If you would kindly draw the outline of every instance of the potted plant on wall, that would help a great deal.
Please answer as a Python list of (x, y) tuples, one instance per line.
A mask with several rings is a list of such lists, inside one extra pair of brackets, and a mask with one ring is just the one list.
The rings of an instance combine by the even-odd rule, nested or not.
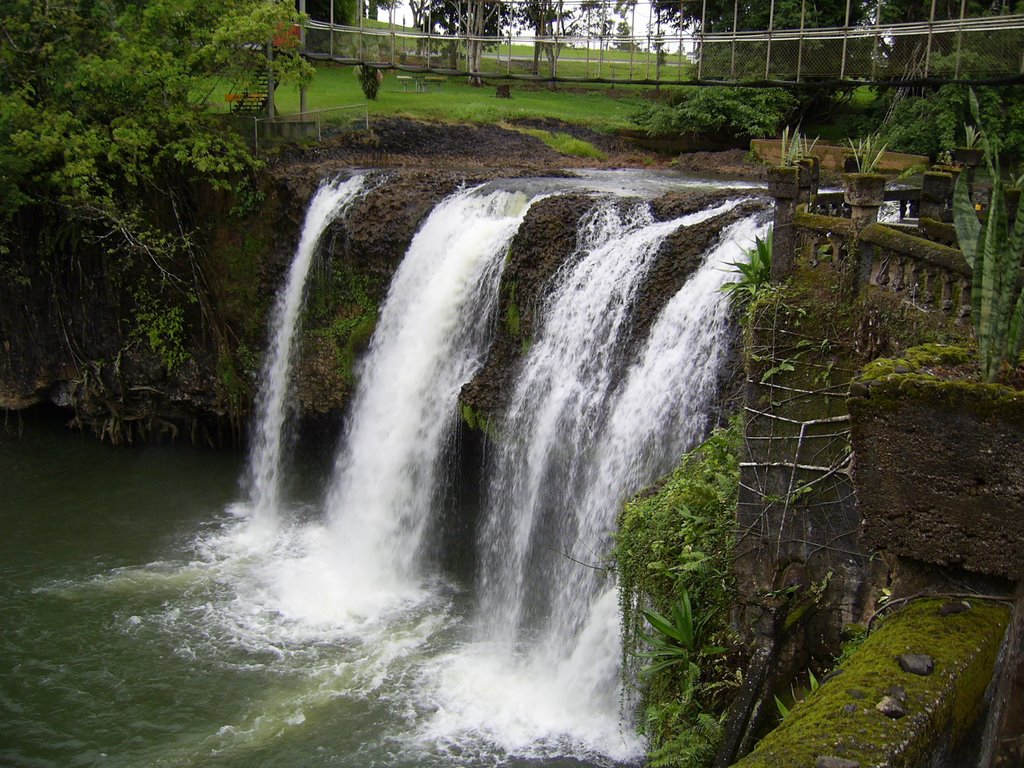
[(846, 202), (851, 208), (851, 217), (855, 222), (868, 223), (877, 220), (877, 212), (884, 201), (885, 176), (877, 172), (887, 144), (879, 143), (877, 135), (872, 135), (854, 142), (849, 140), (857, 172), (844, 174), (844, 190)]
[(965, 125), (965, 141), (963, 146), (957, 147), (955, 151), (955, 158), (958, 162), (967, 167), (972, 169), (980, 166), (983, 156), (983, 151), (981, 145), (981, 131), (971, 124)]
[(797, 130), (791, 135), (788, 125), (783, 131), (780, 143), (780, 160), (778, 166), (769, 169), (769, 193), (777, 197), (799, 197), (801, 202), (808, 202), (808, 198), (816, 193), (820, 172), (820, 159), (811, 153), (818, 139), (809, 140)]

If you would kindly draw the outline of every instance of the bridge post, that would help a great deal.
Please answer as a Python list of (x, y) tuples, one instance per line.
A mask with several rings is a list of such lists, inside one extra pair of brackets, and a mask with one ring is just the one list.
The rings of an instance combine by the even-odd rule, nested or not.
[[(300, 115), (304, 117), (307, 110), (307, 86), (303, 83), (300, 87)], [(300, 28), (300, 49), (303, 54), (306, 50), (306, 29), (304, 23)], [(299, 0), (299, 11), (301, 15), (306, 15), (306, 0)], [(331, 0), (332, 9), (333, 11), (333, 0)]]
[(730, 76), (731, 80), (735, 80), (736, 39), (738, 20), (738, 0), (734, 0), (734, 11), (732, 29), (732, 33), (733, 39), (731, 45), (731, 53)]
[[(703, 0), (702, 5), (700, 34), (698, 54), (698, 66), (697, 79), (702, 80), (702, 70), (704, 51), (706, 28), (706, 10), (707, 0)], [(680, 46), (682, 45), (680, 40)]]
[(845, 78), (845, 73), (847, 57), (848, 41), (849, 29), (850, 11), (851, 1), (847, 0), (846, 7), (844, 25), (840, 79), (841, 80)]
[(936, 6), (937, 0), (932, 0), (930, 12), (928, 34), (927, 40), (924, 73), (925, 78), (929, 77), (930, 67), (930, 58), (933, 39), (933, 27), (935, 18)]
[(274, 75), (272, 66), (273, 60), (273, 46), (274, 48), (273, 36), (268, 40), (267, 49), (267, 70), (268, 74), (267, 93), (268, 100), (267, 109), (268, 117), (271, 118), (275, 117), (275, 86)]
[(765, 80), (769, 80), (772, 42), (772, 36), (774, 20), (775, 1), (771, 0), (769, 21), (767, 33), (767, 47), (765, 67)]
[(876, 80), (876, 69), (879, 56), (880, 42), (881, 15), (882, 7), (882, 0), (877, 0), (875, 22), (875, 34), (871, 66), (871, 79)]
[(966, 0), (961, 0), (960, 15), (960, 27), (957, 34), (957, 47), (955, 59), (955, 66), (954, 79), (959, 77), (962, 41), (962, 29), (965, 16), (966, 4)]
[(804, 35), (805, 26), (806, 0), (802, 0), (801, 7), (800, 32), (798, 47), (798, 54), (796, 70), (796, 82), (800, 82), (801, 76)]

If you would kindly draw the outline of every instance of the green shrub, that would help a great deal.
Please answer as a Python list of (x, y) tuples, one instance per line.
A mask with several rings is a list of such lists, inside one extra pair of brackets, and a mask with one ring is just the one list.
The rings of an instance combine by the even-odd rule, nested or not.
[[(707, 763), (714, 754), (720, 734), (718, 713), (724, 711), (738, 675), (718, 646), (727, 633), (727, 613), (734, 600), (731, 569), (742, 429), (737, 419), (728, 429), (718, 430), (682, 460), (681, 464), (654, 488), (624, 505), (615, 547), (623, 615), (624, 668), (628, 679), (638, 673), (642, 658), (669, 660), (669, 656), (644, 656), (646, 622), (652, 617), (672, 616), (683, 597), (692, 602), (691, 627), (701, 626), (703, 640), (686, 654), (686, 663), (666, 664), (643, 675), (642, 700), (644, 712), (639, 724), (650, 740), (652, 765), (698, 767)], [(647, 638), (648, 653), (658, 652), (659, 644)]]
[[(888, 93), (877, 103), (880, 111), (879, 136), (891, 150), (926, 155), (934, 158), (943, 152), (951, 152), (965, 141), (964, 125), (971, 120), (968, 89), (960, 85), (945, 85), (926, 95), (897, 98), (895, 90)], [(1024, 91), (1019, 87), (1007, 86), (1003, 87), (981, 87), (976, 90), (980, 120), (992, 137), (991, 142), (992, 148), (1000, 153), (1005, 161), (1018, 161), (1024, 157)]]
[(355, 68), (355, 72), (359, 80), (361, 89), (368, 100), (376, 100), (383, 80), (383, 74), (380, 69), (366, 65), (361, 65)]
[(680, 88), (666, 101), (643, 106), (634, 115), (634, 119), (653, 136), (665, 136), (689, 133), (715, 133), (733, 137), (747, 137), (756, 138), (776, 135), (782, 125), (788, 122), (798, 105), (798, 100), (786, 90), (773, 88), (711, 87)]
[(134, 297), (136, 304), (132, 337), (146, 341), (153, 352), (159, 356), (168, 374), (173, 374), (191, 356), (185, 347), (185, 319), (184, 308), (179, 305), (170, 306), (144, 289), (137, 291)]

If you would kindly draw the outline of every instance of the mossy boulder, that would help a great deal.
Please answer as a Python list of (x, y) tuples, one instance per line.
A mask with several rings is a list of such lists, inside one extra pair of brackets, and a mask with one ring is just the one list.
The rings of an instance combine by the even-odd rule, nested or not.
[[(965, 612), (942, 611), (943, 599), (916, 601), (893, 614), (813, 693), (792, 709), (780, 725), (763, 739), (752, 753), (736, 764), (737, 768), (813, 768), (820, 758), (836, 758), (862, 766), (913, 767), (931, 764), (932, 755), (961, 743), (983, 710), (983, 702), (1009, 617), (1008, 607), (977, 601)], [(923, 675), (903, 670), (898, 658), (908, 655), (927, 655), (932, 661), (933, 673)], [(892, 700), (900, 705), (892, 709)]]
[(969, 571), (1012, 578), (1024, 577), (1024, 392), (1004, 385), (983, 383), (963, 376), (971, 367), (969, 354), (964, 348), (928, 345), (911, 349), (900, 358), (873, 361), (850, 387), (849, 405), (854, 456), (853, 476), (865, 528), (865, 540), (872, 546), (929, 563), (961, 566)]

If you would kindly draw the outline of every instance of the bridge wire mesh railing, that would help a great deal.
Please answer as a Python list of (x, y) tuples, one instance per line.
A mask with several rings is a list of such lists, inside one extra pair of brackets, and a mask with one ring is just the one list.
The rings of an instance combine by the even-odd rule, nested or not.
[(387, 29), (336, 25), (320, 21), (308, 21), (305, 32), (305, 52), (309, 57), (438, 74), (477, 74), (484, 77), (603, 82), (644, 82), (677, 83), (712, 81), (745, 82), (880, 81), (899, 79), (994, 80), (1024, 77), (1024, 13), (971, 19), (843, 27), (702, 33), (689, 28), (675, 29), (660, 26), (645, 35), (595, 35), (579, 34), (539, 36), (508, 33), (500, 35), (446, 35), (422, 32), (403, 27)]

